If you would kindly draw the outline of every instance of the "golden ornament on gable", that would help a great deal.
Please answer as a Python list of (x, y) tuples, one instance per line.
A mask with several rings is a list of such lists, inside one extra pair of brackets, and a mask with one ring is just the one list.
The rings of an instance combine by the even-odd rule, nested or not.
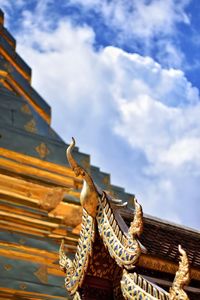
[(49, 283), (48, 282), (48, 278), (47, 269), (46, 265), (42, 265), (37, 269), (38, 270), (34, 272), (34, 274), (39, 280), (41, 282), (45, 284)]
[(23, 283), (22, 283), (19, 285), (20, 289), (24, 290), (27, 289), (27, 284)]
[(30, 109), (28, 105), (29, 104), (24, 104), (21, 106), (21, 110), (24, 114), (31, 115), (32, 114)]
[(36, 147), (35, 148), (36, 152), (38, 153), (40, 158), (43, 159), (47, 156), (50, 152), (48, 148), (45, 143), (41, 142), (43, 143), (40, 144)]
[(9, 264), (5, 264), (7, 265), (4, 265), (4, 269), (7, 271), (9, 271), (13, 269), (13, 266)]
[(13, 73), (14, 69), (12, 65), (8, 62), (5, 62), (4, 65), (5, 68), (8, 73)]
[(25, 130), (32, 133), (37, 133), (36, 121), (32, 118), (28, 123), (24, 125)]
[(120, 278), (118, 278), (118, 287), (121, 287), (121, 291), (125, 299), (130, 300), (164, 300), (188, 300), (189, 298), (183, 289), (189, 280), (189, 268), (188, 259), (185, 251), (179, 246), (181, 257), (179, 265), (179, 269), (176, 274), (173, 285), (169, 293), (147, 280), (141, 275), (133, 272), (141, 254), (145, 249), (141, 244), (138, 239), (142, 233), (143, 227), (143, 214), (141, 206), (134, 197), (131, 200), (134, 207), (134, 217), (128, 229), (123, 219), (119, 218), (116, 212), (112, 207), (111, 203), (120, 206), (120, 200), (114, 198), (106, 192), (97, 189), (91, 177), (86, 170), (77, 164), (72, 155), (71, 151), (75, 145), (74, 138), (67, 150), (67, 157), (71, 167), (76, 176), (80, 176), (83, 180), (83, 186), (80, 198), (81, 205), (83, 208), (82, 227), (75, 257), (73, 261), (66, 257), (63, 242), (60, 249), (60, 267), (66, 274), (66, 288), (71, 295), (78, 295), (81, 300), (81, 295), (77, 294), (84, 283), (84, 279), (86, 275), (93, 276), (97, 278), (108, 279), (112, 278), (113, 270), (120, 270)]

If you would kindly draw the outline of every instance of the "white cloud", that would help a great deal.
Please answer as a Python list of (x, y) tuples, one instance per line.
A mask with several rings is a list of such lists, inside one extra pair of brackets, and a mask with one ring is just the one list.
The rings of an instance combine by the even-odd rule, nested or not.
[[(115, 47), (106, 47), (97, 52), (93, 48), (95, 37), (93, 30), (86, 26), (82, 27), (74, 26), (66, 18), (61, 18), (53, 30), (39, 24), (30, 12), (23, 14), (24, 21), (22, 30), (17, 37), (18, 43), (17, 49), (33, 69), (33, 83), (36, 88), (47, 100), (52, 107), (53, 117), (53, 125), (65, 140), (69, 141), (71, 136), (75, 136), (82, 151), (91, 153), (92, 161), (103, 169), (112, 173), (113, 182), (128, 187), (129, 191), (135, 192), (143, 204), (145, 212), (169, 219), (195, 226), (199, 226), (199, 210), (191, 211), (192, 221), (188, 219), (188, 213), (197, 205), (198, 198), (200, 151), (199, 91), (187, 79), (182, 71), (173, 69), (166, 69), (149, 57), (144, 57), (138, 54), (131, 54)], [(192, 194), (189, 204), (187, 197)]]
[[(116, 0), (111, 1), (105, 0), (72, 0), (60, 3), (57, 7), (55, 0), (33, 0), (31, 4), (32, 8), (28, 8), (25, 0), (0, 0), (0, 3), (7, 14), (7, 23), (10, 27), (9, 17), (9, 13), (12, 9), (17, 11), (20, 9), (22, 16), (20, 20), (20, 26), (23, 22), (24, 29), (28, 26), (34, 26), (39, 24), (44, 30), (48, 30), (56, 25), (60, 17), (60, 10), (67, 11), (69, 7), (77, 8), (81, 13), (81, 22), (87, 22), (87, 16), (90, 20), (91, 15), (95, 12), (97, 20), (93, 23), (99, 22), (99, 27), (103, 24), (107, 26), (111, 31), (112, 40), (116, 46), (125, 46), (129, 45), (130, 49), (135, 49), (139, 52), (154, 56), (159, 61), (166, 66), (181, 67), (186, 63), (186, 59), (178, 44), (177, 39), (179, 30), (178, 25), (183, 24), (190, 25), (190, 17), (185, 11), (191, 0), (179, 0), (181, 1), (171, 0)], [(75, 23), (78, 23), (77, 15), (72, 14), (67, 16)], [(34, 18), (37, 14), (37, 20)]]
[(164, 35), (169, 34), (173, 34), (174, 28), (175, 30), (176, 23), (182, 22), (188, 24), (190, 21), (188, 16), (185, 12), (185, 8), (190, 1), (182, 0), (183, 1), (167, 0), (164, 1), (160, 0), (147, 1), (145, 0), (130, 0), (132, 1), (120, 0), (111, 1), (103, 0), (73, 0), (72, 3), (76, 3), (81, 4), (84, 9), (89, 10), (93, 10), (101, 13), (105, 20), (108, 24), (112, 23), (113, 26), (117, 29), (126, 33), (127, 34), (136, 35), (141, 38), (150, 38), (154, 36), (159, 33)]
[(190, 19), (185, 10), (191, 0), (183, 0), (179, 1), (173, 0), (154, 0), (150, 1), (142, 0), (117, 0), (113, 1), (101, 0), (74, 0), (70, 2), (73, 5), (77, 4), (83, 8), (87, 14), (88, 11), (94, 11), (101, 15), (106, 25), (110, 28), (115, 31), (116, 37), (118, 44), (129, 41), (138, 43), (138, 40), (147, 51), (151, 50), (158, 42), (158, 47), (161, 40), (164, 47), (157, 50), (164, 53), (165, 47), (167, 55), (176, 56), (177, 60), (180, 50), (170, 45), (170, 37), (175, 36), (177, 32), (177, 26), (179, 23), (190, 25)]
[(135, 49), (140, 53), (153, 56), (160, 62), (167, 67), (171, 66), (177, 68), (183, 67), (186, 63), (186, 59), (182, 51), (178, 42), (178, 36), (180, 28), (178, 26), (182, 24), (189, 26), (190, 24), (190, 17), (186, 10), (191, 0), (182, 0), (178, 1), (174, 0), (149, 0), (116, 0), (112, 1), (104, 0), (71, 0), (71, 5), (77, 5), (79, 9), (83, 10), (85, 14), (95, 12), (106, 26), (114, 32), (112, 38), (116, 46), (125, 46), (129, 45), (129, 49)]

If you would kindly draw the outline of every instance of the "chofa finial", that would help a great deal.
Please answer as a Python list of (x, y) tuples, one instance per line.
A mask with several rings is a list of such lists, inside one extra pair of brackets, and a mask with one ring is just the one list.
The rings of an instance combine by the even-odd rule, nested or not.
[(169, 294), (170, 300), (189, 300), (188, 296), (187, 295), (183, 289), (189, 282), (190, 280), (189, 266), (189, 262), (188, 257), (185, 250), (179, 245), (178, 249), (180, 254), (180, 258), (179, 267), (177, 271), (175, 276), (174, 281), (170, 290)]
[(131, 222), (129, 230), (129, 234), (134, 237), (136, 236), (138, 237), (142, 234), (143, 230), (143, 213), (141, 205), (137, 202), (136, 198), (134, 198), (135, 209), (135, 213), (134, 220)]
[(72, 141), (66, 151), (67, 158), (70, 165), (70, 166), (74, 172), (76, 176), (82, 175), (81, 174), (81, 170), (83, 174), (83, 171), (84, 173), (83, 168), (80, 167), (75, 160), (72, 155), (71, 152), (75, 146), (76, 143), (74, 138), (72, 136)]
[(75, 140), (72, 136), (72, 141), (68, 148), (67, 149), (66, 154), (70, 165), (76, 176), (81, 176), (83, 180), (83, 186), (80, 197), (80, 201), (82, 206), (88, 213), (90, 215), (93, 217), (97, 216), (96, 215), (96, 210), (98, 202), (98, 193), (94, 183), (91, 177), (88, 173), (83, 167), (79, 166), (75, 159), (74, 159), (72, 155), (72, 151), (75, 145)]

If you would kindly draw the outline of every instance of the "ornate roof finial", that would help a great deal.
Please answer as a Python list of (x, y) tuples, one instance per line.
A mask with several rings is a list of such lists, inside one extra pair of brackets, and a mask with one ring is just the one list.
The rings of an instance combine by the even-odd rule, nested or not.
[(64, 272), (66, 271), (66, 267), (68, 264), (68, 259), (66, 255), (65, 256), (64, 245), (64, 240), (62, 240), (61, 243), (59, 251), (59, 263), (60, 267)]
[(82, 223), (82, 228), (80, 234), (80, 236), (77, 247), (77, 251), (73, 261), (67, 257), (64, 251), (64, 239), (62, 241), (59, 252), (59, 260), (60, 268), (64, 271), (66, 275), (65, 280), (65, 286), (68, 291), (71, 295), (75, 294), (80, 286), (81, 286), (84, 279), (89, 262), (89, 258), (92, 254), (92, 245), (94, 241), (95, 235), (95, 229), (94, 220), (83, 208)]
[(84, 182), (80, 197), (80, 201), (83, 208), (82, 225), (76, 253), (75, 257), (73, 261), (66, 257), (64, 250), (64, 243), (62, 242), (60, 250), (60, 265), (66, 274), (65, 284), (68, 291), (77, 300), (81, 297), (81, 288), (88, 271), (88, 267), (90, 264), (90, 257), (95, 254), (95, 250), (94, 244), (99, 239), (103, 241), (102, 250), (107, 249), (114, 261), (122, 270), (121, 288), (124, 298), (128, 300), (145, 299), (154, 300), (158, 299), (175, 300), (190, 300), (182, 288), (189, 282), (189, 267), (188, 258), (186, 253), (179, 245), (179, 251), (181, 255), (181, 259), (179, 263), (179, 268), (177, 272), (171, 289), (169, 293), (159, 287), (146, 279), (138, 273), (133, 271), (137, 263), (143, 248), (138, 239), (143, 230), (143, 214), (141, 206), (134, 197), (135, 210), (134, 217), (129, 229), (120, 215), (116, 210), (116, 206), (123, 204), (122, 200), (114, 199), (110, 195), (96, 187), (91, 177), (85, 169), (78, 165), (71, 152), (75, 145), (75, 141), (72, 137), (72, 142), (67, 150), (67, 157), (71, 167), (76, 176), (81, 176)]
[(137, 202), (136, 198), (134, 198), (135, 208), (135, 213), (134, 220), (131, 222), (128, 233), (132, 236), (135, 237), (135, 236), (140, 237), (143, 231), (143, 213), (141, 205)]
[(67, 149), (66, 154), (70, 165), (76, 176), (81, 176), (84, 181), (83, 186), (80, 197), (80, 201), (82, 206), (88, 213), (90, 215), (93, 217), (97, 216), (96, 215), (96, 210), (98, 202), (98, 193), (96, 188), (92, 179), (88, 173), (83, 167), (79, 166), (73, 157), (71, 152), (75, 145), (75, 140), (72, 136), (72, 141), (68, 148)]
[(181, 255), (180, 258), (179, 267), (176, 273), (172, 287), (171, 286), (169, 294), (170, 300), (189, 300), (189, 299), (185, 291), (183, 290), (184, 286), (188, 284), (190, 280), (189, 265), (189, 261), (186, 253), (184, 249), (183, 249), (180, 244), (178, 248)]

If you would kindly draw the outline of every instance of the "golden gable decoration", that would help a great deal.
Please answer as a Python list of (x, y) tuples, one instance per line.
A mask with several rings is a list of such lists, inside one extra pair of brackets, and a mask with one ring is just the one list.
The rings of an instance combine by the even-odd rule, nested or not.
[[(115, 299), (119, 300), (123, 299), (130, 300), (187, 300), (189, 299), (186, 293), (183, 289), (189, 282), (189, 267), (188, 258), (186, 253), (179, 245), (180, 259), (179, 268), (177, 272), (172, 286), (169, 293), (139, 274), (135, 268), (141, 253), (146, 253), (145, 247), (140, 243), (139, 238), (142, 233), (143, 227), (143, 214), (141, 205), (134, 198), (134, 217), (129, 229), (126, 224), (118, 212), (117, 208), (128, 205), (120, 200), (113, 197), (105, 191), (100, 190), (95, 184), (87, 171), (76, 163), (72, 155), (72, 150), (75, 145), (75, 140), (73, 139), (67, 150), (67, 157), (70, 165), (76, 176), (81, 176), (83, 180), (83, 185), (80, 197), (81, 205), (83, 209), (82, 222), (82, 227), (75, 257), (72, 261), (64, 253), (64, 240), (60, 248), (60, 267), (66, 273), (65, 285), (68, 292), (76, 299)], [(88, 293), (92, 293), (93, 285), (91, 274), (87, 271), (95, 269), (94, 260), (97, 268), (99, 264), (107, 266), (105, 251), (110, 256), (112, 263), (110, 261), (112, 272), (112, 287), (96, 288), (95, 298), (84, 296)], [(103, 277), (103, 273), (97, 278), (98, 286), (100, 287)], [(109, 293), (112, 293), (112, 298), (108, 297)], [(91, 286), (89, 290), (86, 291), (87, 286)], [(95, 260), (90, 258), (95, 256)], [(108, 277), (104, 279), (108, 281)]]
[(46, 144), (42, 142), (43, 143), (40, 143), (37, 147), (36, 145), (35, 149), (41, 159), (44, 159), (50, 152)]
[(37, 133), (36, 121), (32, 118), (28, 123), (24, 125), (25, 130), (32, 133)]

